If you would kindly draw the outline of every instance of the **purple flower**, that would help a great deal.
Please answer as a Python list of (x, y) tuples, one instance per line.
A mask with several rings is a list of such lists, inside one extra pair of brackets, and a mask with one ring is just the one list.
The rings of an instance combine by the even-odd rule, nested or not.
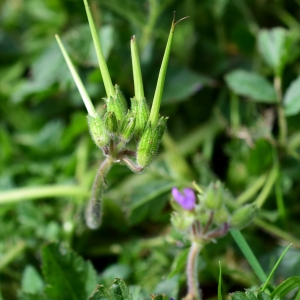
[(185, 188), (183, 191), (183, 195), (175, 186), (172, 190), (172, 195), (174, 199), (183, 209), (191, 211), (192, 209), (193, 211), (196, 201), (196, 197), (194, 191), (190, 188)]

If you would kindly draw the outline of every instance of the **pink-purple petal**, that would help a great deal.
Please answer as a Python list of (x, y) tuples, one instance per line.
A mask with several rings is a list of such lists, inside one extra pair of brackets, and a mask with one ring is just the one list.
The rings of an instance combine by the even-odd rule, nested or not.
[(172, 194), (175, 201), (179, 204), (180, 204), (183, 209), (188, 210), (193, 210), (196, 202), (196, 198), (195, 194), (193, 190), (189, 188), (185, 188), (183, 191), (183, 195), (175, 186), (172, 190)]

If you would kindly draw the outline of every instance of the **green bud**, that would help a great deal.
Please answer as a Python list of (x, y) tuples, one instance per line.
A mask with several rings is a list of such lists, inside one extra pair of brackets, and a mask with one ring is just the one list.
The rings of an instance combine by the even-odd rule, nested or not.
[(115, 90), (117, 99), (120, 104), (120, 105), (122, 108), (122, 114), (125, 116), (127, 112), (127, 108), (128, 109), (126, 100), (118, 85), (115, 85)]
[(159, 140), (161, 140), (165, 131), (166, 127), (166, 122), (167, 124), (168, 117), (160, 117), (160, 119), (158, 121), (156, 128), (156, 135)]
[(159, 144), (161, 140), (163, 134), (166, 127), (167, 118), (161, 117), (158, 122), (156, 126), (153, 128), (150, 123), (147, 125), (142, 135), (138, 145), (137, 152), (137, 162), (139, 166), (144, 167), (148, 166), (152, 161), (156, 154), (158, 150)]
[(247, 226), (252, 221), (256, 214), (258, 208), (255, 202), (251, 204), (248, 204), (242, 207), (235, 211), (231, 218), (230, 226), (239, 230)]
[(144, 98), (137, 100), (136, 98), (132, 98), (131, 100), (132, 106), (132, 111), (134, 111), (136, 115), (135, 135), (137, 141), (138, 140), (139, 140), (141, 136), (148, 121), (149, 117), (149, 108), (145, 98)]
[(88, 120), (88, 125), (91, 136), (96, 145), (100, 148), (101, 148), (106, 145), (109, 141), (109, 137), (105, 129), (105, 127), (99, 115), (93, 117), (89, 115), (87, 116)]
[(119, 125), (126, 115), (127, 110), (127, 106), (126, 101), (118, 86), (116, 84), (115, 86), (115, 90), (116, 94), (113, 98), (112, 96), (103, 99), (106, 101), (107, 107), (107, 111), (110, 112), (114, 112)]
[(131, 138), (135, 131), (136, 120), (135, 116), (132, 112), (128, 111), (127, 115), (121, 123), (120, 130), (120, 136), (123, 141), (128, 142)]
[(229, 216), (230, 218), (228, 211), (225, 206), (222, 206), (222, 207), (215, 211), (214, 214), (214, 222), (216, 225), (220, 225), (224, 224), (224, 223), (229, 221)]
[(222, 206), (223, 200), (223, 187), (221, 183), (222, 182), (217, 181), (216, 183), (211, 183), (208, 188), (204, 202), (207, 208), (213, 210), (217, 210)]
[(105, 127), (106, 130), (109, 135), (112, 136), (116, 134), (118, 130), (118, 123), (114, 112), (107, 112), (105, 115), (104, 121)]
[(156, 154), (158, 146), (159, 141), (155, 139), (154, 130), (153, 130), (151, 125), (147, 125), (143, 133), (138, 145), (137, 150), (137, 162), (139, 166), (144, 167), (148, 166), (151, 162)]
[(131, 101), (131, 109), (132, 113), (136, 114), (137, 112), (137, 104), (138, 106), (137, 102), (138, 103), (136, 98), (135, 97), (130, 99)]
[(183, 213), (173, 212), (171, 215), (171, 222), (175, 229), (182, 232), (187, 230), (192, 225), (195, 220), (194, 216), (192, 213), (188, 212)]

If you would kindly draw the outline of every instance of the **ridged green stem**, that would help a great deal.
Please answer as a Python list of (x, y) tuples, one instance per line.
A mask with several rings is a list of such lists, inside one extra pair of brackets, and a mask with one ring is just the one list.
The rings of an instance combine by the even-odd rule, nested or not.
[(115, 97), (116, 95), (107, 66), (103, 53), (100, 42), (98, 34), (89, 6), (87, 2), (87, 0), (84, 0), (84, 3), (87, 15), (90, 28), (95, 48), (98, 61), (103, 80), (107, 96), (108, 97)]
[(58, 35), (54, 35), (57, 41), (63, 55), (70, 71), (73, 78), (81, 96), (89, 115), (93, 116), (91, 117), (96, 117), (97, 115), (96, 111), (93, 105), (79, 76), (72, 62), (63, 45)]
[(15, 189), (1, 192), (0, 195), (0, 204), (8, 204), (20, 202), (28, 200), (33, 200), (46, 198), (59, 197), (87, 196), (89, 194), (85, 188), (68, 185), (48, 185), (50, 186), (32, 187), (28, 187)]
[(166, 47), (163, 59), (161, 66), (157, 83), (153, 101), (150, 114), (149, 120), (153, 126), (155, 126), (157, 122), (159, 115), (159, 111), (161, 103), (164, 86), (167, 68), (170, 53), (173, 35), (175, 29), (175, 25), (174, 20), (173, 20)]
[(139, 57), (137, 44), (135, 36), (132, 36), (131, 41), (131, 51), (132, 61), (133, 75), (134, 81), (135, 97), (137, 101), (144, 98), (144, 93), (142, 77), (140, 63)]

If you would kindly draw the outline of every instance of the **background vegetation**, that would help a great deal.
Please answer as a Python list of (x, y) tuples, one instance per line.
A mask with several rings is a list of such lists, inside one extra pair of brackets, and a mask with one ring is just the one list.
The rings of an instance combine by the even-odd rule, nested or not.
[[(139, 295), (164, 292), (173, 297), (185, 294), (184, 258), (186, 254), (186, 241), (170, 228), (170, 191), (173, 186), (186, 187), (194, 180), (205, 187), (211, 180), (220, 179), (240, 204), (257, 200), (263, 206), (253, 224), (244, 231), (244, 235), (267, 274), (288, 243), (294, 242), (276, 272), (273, 283), (276, 285), (289, 276), (300, 276), (300, 256), (299, 191), (300, 167), (299, 159), (300, 133), (299, 105), (300, 83), (296, 79), (300, 71), (299, 55), (300, 1), (234, 0), (184, 0), (143, 1), (131, 0), (91, 0), (90, 5), (97, 24), (113, 82), (118, 83), (128, 100), (133, 94), (133, 85), (129, 38), (136, 34), (141, 54), (145, 93), (151, 104), (156, 81), (174, 10), (178, 17), (191, 16), (177, 27), (174, 37), (161, 111), (162, 115), (169, 116), (168, 129), (156, 160), (142, 175), (134, 175), (124, 166), (115, 165), (108, 176), (109, 189), (105, 192), (103, 223), (98, 231), (87, 230), (84, 221), (84, 212), (94, 175), (103, 157), (89, 137), (84, 106), (54, 38), (54, 33), (59, 33), (80, 73), (88, 92), (99, 111), (103, 111), (105, 93), (95, 54), (82, 0), (5, 0), (0, 5), (0, 250), (0, 289), (3, 299), (17, 299), (20, 292), (33, 292), (41, 290), (44, 284), (41, 278), (41, 248), (44, 243), (57, 242), (62, 249), (70, 247), (93, 264), (99, 274), (97, 281), (109, 286), (116, 276), (125, 279)], [(224, 294), (260, 284), (258, 280), (238, 249), (231, 236), (227, 235), (216, 244), (209, 245), (201, 254), (199, 269), (204, 298), (217, 297), (218, 260), (222, 266)], [(278, 91), (278, 87), (272, 88), (274, 73), (268, 60), (276, 51), (276, 45), (259, 51), (258, 40), (263, 28), (279, 27), (285, 27), (293, 42), (284, 46), (285, 54), (281, 88), (285, 101), (292, 104), (284, 108), (288, 131), (284, 139), (281, 135), (281, 128), (277, 112), (284, 107), (272, 93)], [(243, 76), (239, 72), (236, 80), (231, 72), (237, 68), (261, 74), (270, 84), (254, 81), (238, 82)]]

